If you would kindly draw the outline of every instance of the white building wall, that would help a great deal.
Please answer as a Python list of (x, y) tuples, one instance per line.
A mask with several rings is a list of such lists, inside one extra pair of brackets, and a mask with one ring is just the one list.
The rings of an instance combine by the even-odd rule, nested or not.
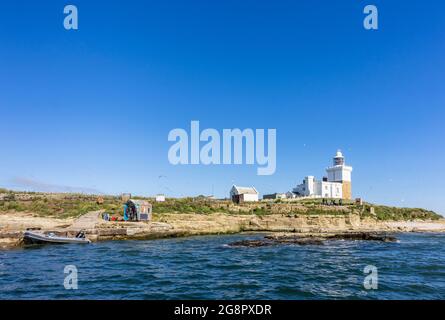
[(304, 181), (304, 183), (297, 186), (293, 191), (299, 192), (300, 196), (311, 197), (339, 198), (342, 198), (342, 183), (337, 182), (317, 181), (311, 177), (307, 177)]
[(332, 182), (347, 181), (351, 181), (351, 177), (352, 167), (346, 166), (336, 166), (328, 168), (327, 167), (328, 181)]
[(321, 197), (328, 198), (342, 198), (342, 183), (330, 182), (322, 181), (321, 184), (321, 194), (320, 192)]
[(242, 194), (242, 195), (244, 202), (255, 202), (259, 201), (259, 199), (258, 194)]
[(352, 167), (350, 167), (344, 166), (343, 172), (342, 175), (342, 179), (343, 177), (342, 181), (349, 181), (350, 183), (351, 179)]
[(340, 183), (337, 183), (333, 184), (332, 198), (338, 198), (342, 199), (343, 197), (343, 185)]
[(314, 177), (312, 176), (308, 176), (307, 178), (306, 176), (305, 182), (306, 186), (306, 190), (305, 195), (311, 195), (315, 193), (316, 186), (316, 182)]
[(314, 192), (317, 197), (322, 197), (323, 195), (323, 183), (322, 181), (318, 181), (317, 183), (317, 187), (315, 188)]
[(333, 168), (328, 168), (327, 171), (328, 177), (328, 181), (339, 181), (339, 179), (340, 177), (337, 178), (337, 174), (336, 170), (331, 169)]

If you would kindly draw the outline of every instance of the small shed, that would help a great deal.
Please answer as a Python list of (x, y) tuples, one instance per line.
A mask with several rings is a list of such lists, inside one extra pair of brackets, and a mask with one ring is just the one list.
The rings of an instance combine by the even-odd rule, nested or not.
[(165, 195), (161, 194), (156, 195), (156, 199), (155, 197), (156, 202), (165, 202), (166, 200)]
[(233, 202), (237, 203), (250, 202), (255, 202), (259, 201), (259, 194), (257, 190), (253, 187), (242, 187), (234, 185), (231, 189), (230, 192), (230, 196)]
[(273, 200), (282, 199), (286, 199), (287, 197), (285, 193), (275, 193), (271, 194), (268, 194), (263, 196), (263, 199), (266, 200)]
[(152, 217), (152, 205), (147, 201), (143, 200), (139, 200), (129, 199), (124, 206), (124, 221), (151, 221)]

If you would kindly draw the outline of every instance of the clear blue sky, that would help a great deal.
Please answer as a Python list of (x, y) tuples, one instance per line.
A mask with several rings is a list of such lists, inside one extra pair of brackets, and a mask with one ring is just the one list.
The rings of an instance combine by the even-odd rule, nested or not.
[[(79, 31), (66, 31), (63, 27), (63, 1), (4, 1), (0, 7), (0, 186), (21, 189), (98, 190), (104, 193), (130, 192), (143, 195), (162, 193), (172, 196), (211, 194), (213, 188), (217, 197), (227, 196), (231, 184), (254, 185), (263, 193), (291, 190), (306, 174), (321, 178), (337, 148), (344, 150), (347, 163), (353, 166), (353, 194), (367, 200), (391, 205), (425, 207), (445, 214), (445, 147), (445, 89), (445, 2), (432, 0), (398, 1), (279, 1), (236, 0), (214, 1), (88, 1), (74, 0), (79, 10)], [(201, 127), (222, 128), (277, 128), (277, 170), (274, 176), (257, 176), (255, 166), (171, 166), (167, 160), (168, 132), (174, 128), (188, 128), (191, 120), (200, 120)], [(367, 31), (362, 27), (363, 9), (368, 4), (376, 4), (379, 10), (379, 31)]]

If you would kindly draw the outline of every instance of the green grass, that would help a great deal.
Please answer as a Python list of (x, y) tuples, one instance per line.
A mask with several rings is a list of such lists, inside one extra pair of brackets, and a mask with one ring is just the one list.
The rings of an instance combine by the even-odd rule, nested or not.
[[(403, 208), (384, 206), (373, 206), (375, 211), (375, 217), (379, 220), (400, 220), (398, 221), (405, 220), (437, 220), (443, 217), (432, 211), (427, 210), (418, 208)], [(365, 215), (370, 216), (369, 208), (368, 210), (365, 210)]]
[(267, 215), (271, 214), (270, 211), (263, 207), (259, 207), (254, 209), (249, 213), (254, 214), (260, 216)]
[(157, 202), (153, 203), (153, 213), (186, 213), (207, 214), (211, 214), (217, 212), (230, 212), (226, 207), (217, 208), (212, 206), (210, 201), (201, 200), (196, 198), (183, 198), (181, 199), (169, 199), (164, 202)]
[(90, 211), (105, 210), (110, 213), (114, 214), (118, 214), (122, 212), (122, 205), (118, 199), (110, 197), (105, 199), (104, 204), (98, 204), (94, 198), (95, 197), (81, 196), (77, 198), (70, 198), (73, 196), (67, 196), (67, 198), (59, 197), (56, 198), (39, 195), (37, 195), (26, 201), (16, 199), (16, 197), (9, 197), (5, 200), (0, 202), (0, 212), (14, 211), (19, 212), (31, 212), (39, 216), (63, 218), (78, 217)]
[[(24, 192), (16, 192), (0, 189), (4, 197), (0, 202), (0, 212), (14, 211), (19, 212), (31, 212), (39, 216), (56, 217), (61, 218), (78, 217), (90, 211), (104, 210), (113, 215), (121, 216), (123, 212), (123, 203), (119, 197), (109, 196), (103, 196), (104, 203), (98, 204), (96, 196), (73, 194), (61, 194), (57, 195), (51, 194)], [(401, 208), (376, 205), (367, 203), (362, 206), (356, 204), (352, 201), (343, 201), (343, 209), (339, 210), (335, 207), (321, 206), (321, 199), (305, 199), (294, 203), (302, 205), (305, 209), (294, 209), (286, 214), (317, 215), (343, 215), (358, 211), (364, 217), (368, 216), (381, 220), (436, 220), (442, 217), (437, 214), (424, 209), (414, 208)], [(153, 204), (153, 214), (176, 213), (181, 213), (209, 215), (217, 212), (231, 214), (254, 214), (260, 216), (271, 215), (271, 206), (287, 206), (288, 202), (280, 203), (281, 201), (271, 204), (258, 203), (256, 207), (246, 210), (231, 206), (229, 201), (221, 202), (206, 199), (202, 197), (191, 198), (169, 199), (165, 202), (155, 202), (153, 198), (133, 197), (147, 200)], [(375, 214), (370, 214), (370, 206), (374, 207)], [(26, 195), (26, 200), (21, 199)]]

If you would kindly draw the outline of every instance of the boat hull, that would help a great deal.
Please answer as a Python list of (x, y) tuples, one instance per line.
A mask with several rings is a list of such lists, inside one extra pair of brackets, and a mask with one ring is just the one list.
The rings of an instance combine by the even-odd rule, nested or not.
[(24, 233), (24, 243), (29, 245), (34, 244), (88, 244), (92, 242), (88, 239), (84, 238), (72, 238), (55, 236), (51, 236), (40, 233), (32, 232), (28, 231)]

